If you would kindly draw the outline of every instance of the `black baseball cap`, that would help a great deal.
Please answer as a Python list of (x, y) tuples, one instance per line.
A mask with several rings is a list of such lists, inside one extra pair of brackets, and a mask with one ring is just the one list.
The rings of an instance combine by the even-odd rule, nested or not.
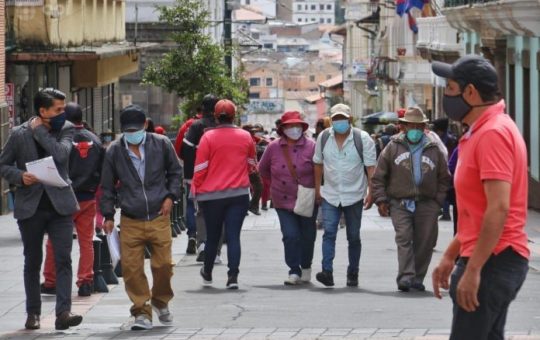
[(144, 111), (140, 106), (136, 105), (129, 105), (122, 110), (120, 114), (120, 119), (121, 131), (125, 131), (131, 129), (140, 130), (144, 128), (146, 120), (146, 115)]
[(473, 84), (478, 91), (486, 93), (495, 93), (499, 92), (498, 83), (498, 75), (496, 70), (494, 67), (488, 60), (481, 56), (472, 54), (470, 55), (466, 55), (460, 58), (452, 64), (445, 63), (434, 61), (432, 63), (432, 69), (433, 73), (440, 77), (447, 78), (456, 81), (462, 86), (469, 84)]

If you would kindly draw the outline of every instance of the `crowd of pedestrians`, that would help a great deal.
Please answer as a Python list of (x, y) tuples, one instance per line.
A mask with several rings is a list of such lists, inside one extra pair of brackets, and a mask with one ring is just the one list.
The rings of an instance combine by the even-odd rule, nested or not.
[[(237, 108), (233, 102), (210, 94), (205, 96), (197, 113), (180, 128), (174, 147), (162, 127), (154, 126), (142, 108), (132, 104), (120, 111), (121, 138), (98, 139), (83, 123), (81, 107), (74, 103), (65, 104), (65, 94), (55, 89), (43, 89), (34, 98), (35, 117), (14, 129), (0, 156), (0, 175), (16, 187), (14, 216), (18, 222), (24, 249), (24, 278), (26, 297), (27, 329), (39, 329), (41, 309), (40, 291), (56, 293), (56, 330), (80, 325), (83, 316), (71, 314), (72, 271), (71, 266), (72, 233), (75, 226), (81, 252), (77, 278), (80, 297), (92, 294), (94, 218), (107, 234), (120, 222), (122, 272), (127, 294), (132, 303), (133, 330), (151, 330), (153, 309), (161, 323), (169, 326), (174, 321), (168, 305), (174, 295), (171, 283), (173, 268), (171, 247), (170, 214), (174, 201), (184, 201), (188, 241), (186, 252), (204, 263), (199, 271), (204, 285), (212, 285), (214, 263), (221, 263), (221, 246), (227, 244), (227, 289), (238, 289), (241, 258), (240, 234), (245, 217), (273, 207), (279, 217), (287, 274), (284, 285), (297, 285), (311, 281), (318, 219), (322, 225), (322, 264), (314, 279), (327, 287), (334, 286), (333, 264), (340, 222), (343, 216), (348, 244), (347, 287), (357, 287), (362, 245), (360, 234), (363, 210), (376, 205), (381, 216), (390, 217), (394, 227), (398, 269), (395, 286), (402, 292), (426, 290), (424, 283), (438, 237), (438, 220), (454, 219), (454, 238), (431, 276), (435, 296), (441, 297), (440, 289), (449, 289), (454, 305), (451, 339), (502, 339), (508, 307), (520, 288), (527, 274), (529, 252), (525, 233), (527, 186), (527, 164), (525, 144), (515, 124), (505, 112), (505, 103), (499, 98), (497, 72), (482, 56), (464, 56), (453, 64), (433, 63), (433, 73), (448, 79), (443, 101), (444, 112), (467, 131), (459, 141), (449, 130), (449, 119), (435, 120), (432, 127), (423, 111), (416, 106), (398, 111), (399, 123), (386, 126), (380, 135), (372, 136), (355, 126), (350, 106), (341, 103), (331, 107), (329, 116), (317, 121), (314, 137), (308, 134), (309, 126), (299, 111), (285, 111), (270, 134), (259, 124), (236, 127)], [(44, 184), (26, 170), (27, 163), (51, 156), (67, 186), (59, 187)], [(145, 247), (149, 247), (153, 285), (151, 289), (144, 271)], [(42, 246), (45, 233), (48, 237), (43, 285), (39, 278), (43, 255)], [(121, 220), (114, 221), (118, 206)]]

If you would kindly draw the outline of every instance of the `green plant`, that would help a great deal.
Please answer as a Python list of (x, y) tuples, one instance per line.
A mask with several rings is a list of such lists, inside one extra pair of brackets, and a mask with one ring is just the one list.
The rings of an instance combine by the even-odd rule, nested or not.
[(205, 94), (212, 93), (219, 97), (231, 99), (239, 106), (247, 102), (247, 83), (236, 71), (232, 78), (228, 76), (227, 68), (224, 62), (225, 49), (214, 41), (203, 31), (210, 26), (209, 13), (201, 1), (197, 0), (177, 0), (173, 6), (156, 6), (160, 14), (160, 22), (164, 23), (173, 29), (171, 37), (176, 46), (159, 60), (150, 65), (144, 72), (143, 83), (161, 87), (182, 97), (181, 111), (189, 115), (199, 106)]

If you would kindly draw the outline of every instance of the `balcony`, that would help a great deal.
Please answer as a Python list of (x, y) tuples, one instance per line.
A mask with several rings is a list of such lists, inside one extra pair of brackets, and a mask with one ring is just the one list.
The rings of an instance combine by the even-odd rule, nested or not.
[(537, 0), (468, 0), (445, 0), (444, 7), (441, 11), (447, 18), (451, 26), (461, 31), (474, 31), (479, 33), (483, 36), (489, 36), (495, 38), (509, 35), (534, 36), (540, 36), (540, 2)]
[(46, 0), (39, 6), (18, 6), (7, 4), (6, 11), (6, 18), (7, 30), (13, 32), (13, 37), (18, 47), (40, 49), (61, 48), (98, 45), (105, 43), (117, 42), (125, 39), (124, 1), (98, 1), (90, 2), (86, 0), (54, 1)]
[(450, 62), (458, 58), (462, 51), (462, 47), (458, 40), (458, 31), (450, 25), (446, 17), (442, 16), (438, 16), (436, 17), (426, 17), (417, 19), (417, 23), (419, 31), (416, 47), (418, 51), (423, 59)]

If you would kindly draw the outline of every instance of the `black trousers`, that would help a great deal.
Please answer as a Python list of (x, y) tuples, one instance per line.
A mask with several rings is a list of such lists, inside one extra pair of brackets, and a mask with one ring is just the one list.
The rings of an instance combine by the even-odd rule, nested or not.
[(504, 329), (509, 305), (515, 298), (525, 279), (528, 269), (528, 261), (509, 247), (497, 255), (492, 255), (485, 264), (481, 272), (481, 280), (478, 295), (480, 305), (475, 312), (467, 312), (458, 306), (456, 298), (457, 285), (465, 270), (467, 258), (459, 258), (451, 278), (450, 294), (454, 302), (452, 328), (450, 340), (504, 340)]
[(73, 226), (72, 215), (64, 216), (60, 215), (53, 209), (38, 209), (34, 215), (30, 218), (18, 221), (19, 228), (24, 246), (24, 281), (26, 296), (26, 312), (41, 315), (40, 273), (43, 257), (43, 243), (45, 231), (52, 242), (54, 251), (56, 270), (56, 316), (65, 311), (71, 311), (72, 273), (72, 263), (71, 259)]

